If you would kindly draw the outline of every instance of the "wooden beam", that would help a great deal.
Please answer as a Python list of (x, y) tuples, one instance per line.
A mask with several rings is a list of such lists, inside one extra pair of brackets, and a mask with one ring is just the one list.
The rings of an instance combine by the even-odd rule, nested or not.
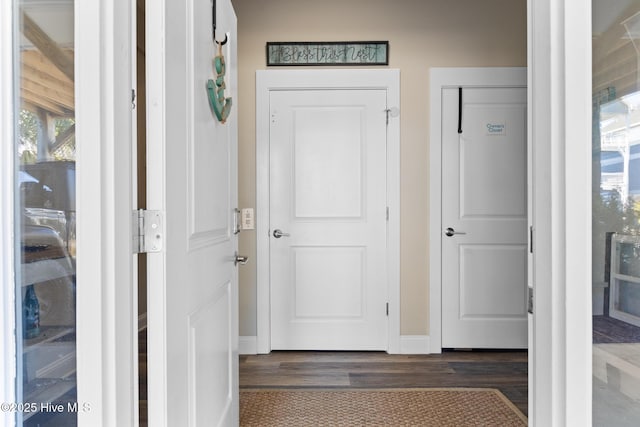
[(21, 81), (21, 88), (33, 94), (38, 94), (42, 99), (59, 105), (63, 108), (70, 110), (74, 110), (74, 101), (73, 92), (70, 93), (59, 90), (54, 87), (48, 87), (41, 83), (22, 78)]
[(34, 94), (22, 88), (21, 95), (22, 107), (32, 112), (36, 113), (40, 109), (46, 110), (52, 115), (58, 117), (73, 117), (73, 113), (66, 111), (59, 105), (43, 99), (38, 93)]
[(22, 107), (36, 113), (38, 108), (46, 110), (54, 117), (74, 117), (74, 83), (57, 68), (40, 51), (34, 50), (21, 51), (21, 70)]
[(43, 98), (60, 105), (63, 108), (70, 110), (74, 110), (75, 101), (74, 96), (74, 90), (72, 86), (70, 87), (65, 85), (55, 84), (59, 82), (46, 76), (41, 76), (36, 73), (31, 72), (25, 67), (23, 67), (21, 79), (21, 88), (27, 88), (36, 95), (39, 94)]
[[(38, 50), (23, 50), (21, 53), (21, 61), (23, 69), (27, 67), (35, 72), (41, 73), (48, 76), (61, 84), (68, 85), (73, 87), (73, 81), (71, 80), (55, 66)], [(73, 55), (73, 51), (65, 51), (69, 55)]]
[(22, 31), (25, 37), (31, 41), (48, 59), (72, 81), (74, 81), (74, 59), (68, 55), (59, 47), (57, 43), (46, 34), (23, 10), (22, 13)]
[(24, 62), (20, 71), (21, 75), (21, 78), (39, 83), (45, 86), (50, 87), (68, 94), (74, 97), (74, 85), (65, 78), (61, 79), (55, 76), (33, 68)]
[[(20, 108), (34, 113), (38, 111), (39, 108), (42, 108), (42, 106), (34, 104), (29, 100), (22, 97), (20, 105)], [(60, 111), (53, 111), (57, 116), (58, 117), (63, 117), (64, 113), (62, 110), (58, 110)], [(58, 108), (56, 106), (52, 106), (53, 110), (54, 109)]]

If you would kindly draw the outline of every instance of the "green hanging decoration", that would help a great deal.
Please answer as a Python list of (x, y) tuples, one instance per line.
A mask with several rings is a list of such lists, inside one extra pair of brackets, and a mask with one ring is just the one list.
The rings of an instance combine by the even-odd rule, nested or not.
[(209, 79), (207, 83), (207, 91), (210, 105), (218, 120), (223, 124), (225, 123), (231, 111), (232, 103), (232, 98), (225, 98), (224, 93), (226, 86), (224, 80), (226, 70), (225, 61), (222, 51), (222, 46), (224, 42), (219, 44), (216, 40), (218, 47), (218, 54), (214, 59), (214, 63), (216, 75), (216, 80)]

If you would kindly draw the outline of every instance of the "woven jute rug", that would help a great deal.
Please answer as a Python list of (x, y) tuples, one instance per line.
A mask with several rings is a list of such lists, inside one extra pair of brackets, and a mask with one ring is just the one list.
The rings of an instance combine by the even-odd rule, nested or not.
[(486, 426), (527, 426), (527, 419), (500, 391), (492, 389), (449, 388), (430, 388), (426, 389), (246, 389), (240, 390), (240, 426), (281, 427), (328, 426)]

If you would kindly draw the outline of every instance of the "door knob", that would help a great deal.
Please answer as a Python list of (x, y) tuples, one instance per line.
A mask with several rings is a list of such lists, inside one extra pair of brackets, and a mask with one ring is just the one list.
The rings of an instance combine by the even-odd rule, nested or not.
[(282, 232), (281, 230), (277, 229), (276, 228), (273, 232), (273, 235), (275, 238), (288, 237), (291, 235), (288, 233)]
[(455, 231), (453, 228), (449, 227), (445, 230), (445, 235), (450, 237), (454, 235), (464, 235), (467, 233), (465, 232)]
[(243, 256), (239, 255), (236, 253), (234, 257), (234, 266), (237, 266), (238, 264), (243, 265), (247, 264), (248, 260), (248, 256)]

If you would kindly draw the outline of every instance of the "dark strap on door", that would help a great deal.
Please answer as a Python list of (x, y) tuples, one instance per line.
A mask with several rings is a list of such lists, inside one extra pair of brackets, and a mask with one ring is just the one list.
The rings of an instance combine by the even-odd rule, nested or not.
[(462, 87), (459, 87), (458, 94), (458, 99), (459, 103), (458, 108), (458, 134), (462, 134), (463, 133), (462, 126)]

